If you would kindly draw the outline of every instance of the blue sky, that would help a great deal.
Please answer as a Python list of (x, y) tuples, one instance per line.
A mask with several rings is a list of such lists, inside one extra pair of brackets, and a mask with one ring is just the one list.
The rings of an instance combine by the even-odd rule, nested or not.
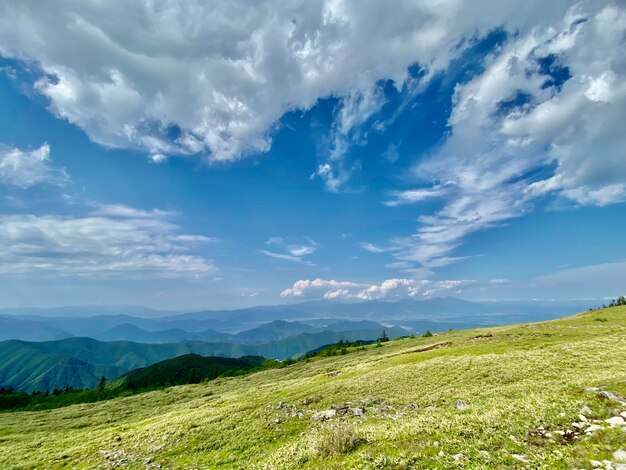
[(275, 3), (237, 2), (218, 8), (204, 2), (108, 2), (84, 1), (80, 6), (68, 0), (52, 8), (29, 1), (7, 1), (0, 9), (0, 289), (1, 306), (44, 306), (78, 304), (138, 304), (167, 308), (219, 308), (323, 298), (352, 300), (414, 298), (450, 295), (471, 299), (596, 299), (624, 294), (626, 274), (626, 138), (622, 129), (626, 113), (626, 9), (614, 2), (518, 2), (477, 15), (476, 3), (447, 1), (435, 8), (430, 2), (405, 1), (392, 11), (377, 1), (366, 7), (349, 1)]

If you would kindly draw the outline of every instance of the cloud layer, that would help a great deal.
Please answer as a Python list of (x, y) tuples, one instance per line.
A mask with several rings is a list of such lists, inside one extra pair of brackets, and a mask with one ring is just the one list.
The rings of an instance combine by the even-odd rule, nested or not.
[(435, 185), (394, 193), (386, 204), (392, 206), (440, 197), (444, 206), (436, 213), (419, 216), (420, 225), (413, 236), (393, 240), (389, 249), (400, 260), (433, 269), (458, 260), (450, 255), (469, 234), (503, 224), (532, 210), (534, 202), (549, 194), (578, 205), (605, 205), (626, 200), (626, 135), (622, 130), (626, 118), (626, 10), (615, 5), (601, 6), (601, 1), (593, 5), (583, 2), (572, 7), (553, 25), (515, 36), (487, 59), (484, 71), (469, 82), (456, 87), (452, 113), (449, 119), (450, 135), (430, 159), (419, 163), (415, 169), (415, 177), (423, 186), (435, 180)]
[(453, 292), (460, 287), (472, 284), (470, 280), (452, 280), (440, 281), (405, 279), (388, 279), (379, 284), (368, 284), (343, 281), (318, 279), (312, 280), (300, 280), (295, 282), (292, 287), (283, 291), (280, 297), (309, 298), (339, 299), (340, 298), (366, 300), (404, 298), (425, 298), (447, 291)]
[(171, 214), (159, 211), (144, 211), (121, 205), (111, 206), (101, 206), (88, 215), (77, 217), (50, 215), (40, 216), (24, 214), (0, 216), (0, 275), (52, 275), (123, 279), (151, 279), (200, 278), (217, 271), (211, 261), (190, 251), (199, 244), (209, 242), (209, 238), (181, 233), (180, 228), (169, 220)]
[[(194, 0), (135, 1), (61, 0), (53, 3), (30, 0), (6, 0), (0, 6), (0, 55), (34, 63), (45, 75), (35, 84), (38, 91), (49, 99), (52, 111), (85, 130), (94, 141), (110, 146), (142, 148), (153, 155), (155, 161), (162, 161), (166, 154), (184, 154), (208, 151), (212, 160), (226, 161), (269, 149), (272, 129), (286, 110), (311, 107), (322, 96), (344, 96), (333, 133), (333, 144), (328, 166), (340, 162), (347, 144), (360, 137), (358, 128), (383, 104), (375, 86), (380, 79), (390, 79), (400, 84), (405, 80), (407, 67), (417, 62), (428, 72), (425, 79), (442, 69), (465, 48), (471, 39), (499, 27), (525, 32), (532, 26), (547, 24), (563, 14), (570, 1), (554, 0), (548, 5), (541, 1), (515, 0), (501, 6), (485, 1), (442, 0), (435, 2), (400, 0), (391, 9), (385, 1), (363, 3), (356, 0), (301, 0), (293, 2), (237, 0), (225, 3)], [(319, 172), (332, 188), (346, 180), (342, 170), (321, 166)]]

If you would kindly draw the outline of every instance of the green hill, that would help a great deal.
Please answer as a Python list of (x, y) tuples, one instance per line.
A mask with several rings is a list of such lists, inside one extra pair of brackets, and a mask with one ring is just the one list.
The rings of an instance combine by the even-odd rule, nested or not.
[[(317, 333), (305, 333), (261, 344), (245, 344), (226, 342), (186, 342), (155, 344), (147, 344), (124, 341), (103, 342), (88, 338), (69, 338), (57, 341), (37, 342), (28, 342), (15, 340), (0, 342), (0, 386), (22, 391), (44, 391), (56, 388), (62, 389), (69, 385), (75, 388), (94, 388), (102, 375), (112, 380), (131, 370), (151, 365), (164, 360), (187, 354), (230, 357), (253, 356), (281, 359), (302, 355), (320, 346), (337, 342), (341, 339), (348, 340), (369, 340), (378, 338), (383, 330), (379, 327), (346, 331), (325, 331)], [(386, 330), (390, 338), (406, 335), (408, 331), (395, 326)]]
[(266, 370), (241, 377), (221, 378), (205, 384), (180, 386), (92, 404), (78, 405), (49, 411), (0, 413), (0, 460), (2, 468), (160, 468), (394, 468), (547, 468), (592, 468), (592, 461), (617, 461), (626, 445), (626, 435), (620, 414), (626, 412), (626, 307), (616, 307), (549, 322), (444, 333), (428, 338), (406, 338), (386, 343), (349, 349), (345, 355), (311, 359), (280, 369)]
[(239, 358), (209, 357), (203, 357), (196, 354), (188, 354), (172, 359), (163, 361), (148, 367), (133, 370), (123, 375), (110, 386), (114, 388), (131, 389), (144, 389), (175, 385), (199, 383), (204, 380), (211, 380), (223, 375), (237, 375), (254, 368), (260, 367), (267, 359), (257, 356), (246, 356)]

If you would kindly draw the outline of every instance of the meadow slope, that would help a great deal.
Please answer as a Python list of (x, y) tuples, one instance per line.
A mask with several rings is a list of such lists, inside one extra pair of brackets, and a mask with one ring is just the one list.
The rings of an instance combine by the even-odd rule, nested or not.
[[(617, 460), (616, 451), (626, 448), (626, 428), (617, 424), (612, 427), (604, 421), (626, 410), (626, 363), (626, 307), (615, 307), (548, 322), (444, 333), (430, 338), (407, 338), (333, 357), (316, 359), (236, 378), (225, 378), (204, 384), (181, 386), (119, 399), (41, 412), (0, 413), (0, 468), (116, 468), (400, 468), (591, 468), (591, 460)], [(585, 433), (590, 424), (583, 421), (594, 421), (598, 431)]]

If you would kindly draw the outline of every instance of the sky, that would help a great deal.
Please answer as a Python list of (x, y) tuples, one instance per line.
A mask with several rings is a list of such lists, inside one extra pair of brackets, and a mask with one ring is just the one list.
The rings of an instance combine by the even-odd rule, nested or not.
[(626, 292), (626, 5), (622, 1), (456, 0), (398, 0), (391, 9), (386, 1), (333, 0), (208, 2), (199, 0), (73, 1), (3, 0), (0, 4), (0, 307), (94, 304), (137, 304), (166, 309), (228, 308), (319, 299), (355, 301), (452, 296), (468, 299), (604, 299)]

